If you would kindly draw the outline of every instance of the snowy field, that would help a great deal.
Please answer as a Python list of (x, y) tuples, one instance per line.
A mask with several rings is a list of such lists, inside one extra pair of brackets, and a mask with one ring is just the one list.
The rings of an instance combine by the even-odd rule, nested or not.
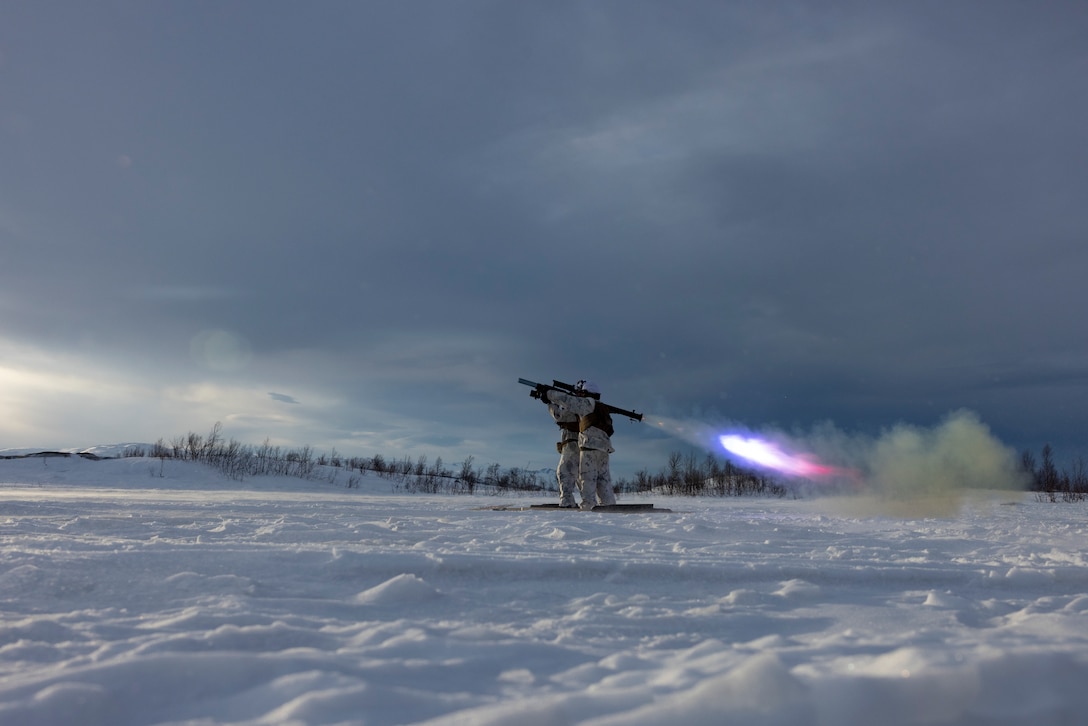
[(898, 518), (850, 500), (651, 499), (672, 513), (612, 514), (550, 511), (488, 511), (495, 504), (526, 505), (537, 499), (394, 494), (387, 480), (364, 479), (359, 487), (272, 478), (232, 482), (197, 464), (150, 459), (95, 461), (74, 458), (0, 460), (0, 725), (168, 724), (670, 724), (1025, 724), (1083, 724), (1088, 716), (1088, 511), (1084, 504), (1043, 504), (1026, 495), (1004, 493), (973, 499), (946, 516)]

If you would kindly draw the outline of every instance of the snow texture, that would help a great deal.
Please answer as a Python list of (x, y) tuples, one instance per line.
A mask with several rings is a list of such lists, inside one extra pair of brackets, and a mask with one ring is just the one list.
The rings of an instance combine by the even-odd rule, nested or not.
[(1081, 724), (1088, 709), (1088, 591), (1085, 505), (1036, 503), (1030, 496), (1005, 493), (966, 501), (957, 513), (938, 518), (863, 515), (846, 500), (654, 499), (670, 513), (603, 514), (572, 511), (492, 511), (496, 498), (396, 494), (388, 481), (365, 477), (360, 486), (263, 478), (234, 483), (197, 464), (149, 459), (88, 460), (76, 457), (0, 460), (0, 724), (111, 726), (143, 724), (471, 724), (716, 725)]

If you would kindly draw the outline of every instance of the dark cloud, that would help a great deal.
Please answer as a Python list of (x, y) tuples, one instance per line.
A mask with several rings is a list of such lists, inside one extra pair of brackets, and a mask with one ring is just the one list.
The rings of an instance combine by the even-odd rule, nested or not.
[(273, 392), (269, 392), (269, 397), (278, 402), (297, 405), (300, 402), (292, 396), (285, 394)]
[[(151, 439), (222, 419), (232, 435), (374, 453), (382, 446), (454, 460), (546, 460), (552, 431), (515, 379), (594, 378), (621, 407), (761, 425), (810, 426), (825, 421), (866, 432), (903, 421), (925, 425), (968, 406), (1014, 447), (1049, 440), (1073, 450), (1084, 425), (1088, 348), (1079, 334), (1088, 227), (1083, 44), (1088, 18), (1074, 3), (834, 3), (694, 2), (297, 4), (287, 3), (62, 5), (68, 23), (31, 4), (0, 9), (0, 54), (6, 101), (0, 116), (0, 310), (4, 370), (28, 383), (8, 402), (35, 409), (32, 427), (0, 430), (13, 444), (74, 446), (116, 430), (116, 440)], [(671, 442), (635, 425), (620, 427), (616, 467), (653, 466)], [(65, 371), (133, 402), (111, 429), (99, 426), (98, 400), (58, 396)]]

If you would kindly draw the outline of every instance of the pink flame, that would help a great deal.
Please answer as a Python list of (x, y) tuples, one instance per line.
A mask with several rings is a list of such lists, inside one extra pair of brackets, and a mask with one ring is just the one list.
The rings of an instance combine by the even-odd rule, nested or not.
[(759, 466), (792, 476), (811, 478), (847, 473), (842, 469), (822, 464), (813, 455), (800, 453), (796, 454), (786, 452), (775, 443), (755, 437), (749, 438), (737, 435), (724, 435), (720, 437), (720, 444), (729, 452)]

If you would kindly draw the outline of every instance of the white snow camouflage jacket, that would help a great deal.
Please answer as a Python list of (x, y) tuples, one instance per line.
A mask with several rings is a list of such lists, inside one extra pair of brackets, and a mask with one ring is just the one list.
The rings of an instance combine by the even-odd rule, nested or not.
[(578, 429), (578, 414), (556, 403), (548, 402), (548, 409), (553, 418), (560, 427), (561, 435), (561, 443), (565, 444), (571, 441), (575, 441), (579, 438)]
[[(552, 390), (548, 392), (548, 401), (556, 404), (560, 407), (581, 416), (585, 416), (594, 410), (597, 401), (590, 397), (584, 397), (567, 394), (560, 391)], [(609, 452), (614, 452), (609, 435), (604, 431), (596, 427), (590, 427), (579, 434), (579, 447), (585, 449), (591, 449)]]

